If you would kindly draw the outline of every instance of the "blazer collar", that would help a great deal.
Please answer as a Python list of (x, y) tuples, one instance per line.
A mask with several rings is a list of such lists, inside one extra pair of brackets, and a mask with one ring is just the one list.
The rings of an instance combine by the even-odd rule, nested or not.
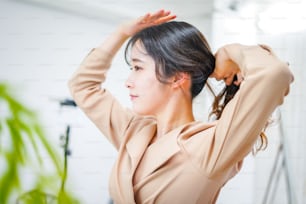
[(151, 174), (163, 165), (170, 159), (178, 152), (180, 151), (180, 147), (178, 146), (177, 141), (178, 136), (183, 129), (183, 127), (179, 127), (171, 131), (165, 135), (154, 143), (149, 146), (144, 153), (140, 164), (136, 167), (140, 169), (137, 173), (141, 180)]
[(177, 142), (179, 135), (191, 124), (183, 125), (172, 130), (165, 135), (154, 143), (150, 145), (150, 142), (156, 133), (157, 128), (155, 123), (154, 125), (146, 127), (127, 142), (126, 148), (131, 160), (132, 166), (131, 170), (134, 175), (136, 168), (140, 169), (139, 171), (141, 179), (149, 175), (157, 169), (164, 164), (173, 156), (181, 150)]
[(147, 126), (146, 126), (140, 131), (131, 137), (131, 138), (126, 144), (126, 149), (128, 154), (129, 154), (131, 161), (132, 169), (131, 169), (133, 172), (136, 168), (141, 158), (148, 146), (150, 142), (154, 136), (157, 128), (156, 123), (154, 123)]

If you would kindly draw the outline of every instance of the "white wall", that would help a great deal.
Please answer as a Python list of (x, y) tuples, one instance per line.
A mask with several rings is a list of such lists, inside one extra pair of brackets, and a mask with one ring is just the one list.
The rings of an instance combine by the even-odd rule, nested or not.
[[(89, 50), (101, 41), (113, 26), (105, 22), (99, 22), (74, 15), (41, 7), (19, 3), (12, 1), (1, 1), (0, 24), (1, 29), (0, 46), (0, 80), (8, 80), (16, 90), (15, 94), (23, 99), (25, 103), (34, 110), (38, 111), (50, 139), (58, 148), (60, 143), (60, 134), (64, 133), (66, 124), (71, 124), (71, 147), (72, 155), (69, 159), (68, 190), (71, 190), (87, 204), (107, 203), (108, 199), (107, 180), (110, 169), (116, 154), (114, 150), (82, 113), (77, 109), (60, 107), (58, 101), (70, 97), (67, 87), (67, 81)], [(123, 87), (123, 80), (113, 79), (112, 88)], [(127, 70), (126, 66), (117, 68), (119, 70)]]
[[(120, 19), (107, 16), (106, 19), (93, 17), (89, 14), (88, 16), (51, 8), (38, 4), (26, 3), (18, 1), (1, 0), (0, 25), (1, 29), (0, 48), (0, 80), (9, 82), (15, 89), (15, 95), (19, 96), (30, 108), (38, 111), (49, 138), (60, 151), (60, 135), (64, 134), (66, 125), (71, 125), (70, 149), (72, 153), (68, 161), (68, 178), (67, 189), (71, 191), (82, 200), (82, 203), (91, 204), (103, 204), (109, 202), (108, 187), (108, 177), (116, 155), (115, 150), (79, 109), (59, 106), (59, 101), (70, 97), (67, 85), (67, 81), (90, 49), (96, 46), (113, 30)], [(122, 51), (114, 58), (113, 67), (109, 72), (107, 80), (105, 84), (124, 105), (129, 106), (128, 92), (124, 86), (124, 82), (129, 70), (123, 59)], [(210, 21), (206, 19), (199, 21), (191, 15), (189, 19), (203, 31), (209, 39)], [(173, 4), (180, 20), (186, 20), (186, 9), (183, 13), (184, 5), (178, 6)], [(130, 11), (133, 15), (138, 16), (141, 11), (145, 12), (148, 9), (137, 9), (137, 11)], [(148, 3), (137, 3), (137, 8), (148, 8)], [(150, 7), (150, 11), (160, 10), (160, 5)], [(25, 181), (29, 180), (31, 172), (26, 172), (24, 176)], [(29, 191), (31, 187), (29, 183), (25, 185)], [(114, 2), (108, 2), (112, 7)]]
[[(306, 74), (305, 70), (306, 64), (305, 60), (306, 38), (306, 30), (302, 30), (302, 31), (290, 33), (281, 33), (277, 34), (261, 33), (258, 37), (258, 41), (267, 43), (274, 47), (279, 56), (290, 64), (290, 68), (294, 74), (295, 80), (291, 87), (291, 91), (289, 97), (285, 99), (285, 103), (281, 109), (282, 113), (282, 118), (284, 130), (284, 136), (288, 168), (289, 166), (289, 175), (293, 185), (291, 186), (296, 203), (305, 204), (306, 202), (306, 164), (305, 160), (306, 132), (305, 124), (306, 118), (306, 111), (305, 106), (306, 98), (305, 87)], [(287, 195), (285, 182), (284, 184), (278, 186), (278, 190), (275, 197), (278, 198), (274, 203), (287, 203)], [(262, 158), (262, 160), (258, 160), (258, 170), (263, 166), (270, 167), (272, 166), (269, 160)], [(262, 172), (257, 178), (265, 178), (265, 172)], [(283, 172), (280, 179), (285, 180), (285, 175)], [(304, 19), (304, 24), (306, 24), (306, 19)], [(271, 154), (276, 154), (274, 150)], [(260, 195), (261, 191), (256, 193)]]
[[(102, 19), (90, 18), (35, 5), (20, 3), (15, 1), (1, 0), (0, 25), (1, 29), (0, 46), (0, 80), (8, 80), (16, 89), (16, 95), (20, 95), (28, 105), (39, 112), (50, 139), (59, 146), (59, 135), (64, 132), (66, 124), (71, 124), (71, 146), (72, 154), (69, 158), (69, 175), (67, 188), (73, 191), (86, 204), (108, 203), (109, 198), (107, 189), (109, 172), (116, 155), (114, 149), (84, 115), (80, 110), (71, 108), (60, 108), (57, 101), (70, 97), (67, 87), (67, 81), (89, 50), (99, 44), (106, 35), (112, 30), (119, 19), (109, 22)], [(305, 95), (303, 82), (305, 78), (303, 55), (305, 48), (305, 35), (301, 34), (288, 36), (258, 38), (253, 32), (252, 19), (243, 20), (243, 27), (237, 27), (237, 19), (215, 14), (213, 24), (213, 30), (210, 18), (202, 19), (179, 14), (184, 8), (183, 4), (181, 9), (176, 10), (181, 19), (192, 23), (202, 30), (212, 44), (213, 50), (225, 43), (238, 41), (242, 43), (252, 44), (258, 41), (264, 41), (276, 48), (283, 57), (288, 58), (296, 74), (296, 82), (283, 110), (283, 114), (286, 119), (286, 129), (292, 139), (290, 145), (292, 168), (296, 179), (296, 193), (300, 204), (305, 203), (305, 178), (306, 162), (302, 155), (305, 155), (305, 130), (303, 126), (305, 119)], [(260, 203), (261, 201), (273, 160), (278, 140), (270, 139), (269, 149), (265, 153), (261, 153), (254, 159), (251, 155), (246, 159), (242, 170), (238, 176), (231, 180), (221, 193), (218, 204), (239, 203), (243, 204)], [(109, 73), (106, 85), (124, 105), (129, 105), (127, 91), (124, 87), (124, 80), (128, 73), (128, 68), (123, 61), (122, 51), (114, 60), (113, 68)], [(195, 101), (196, 118), (206, 120), (210, 101), (204, 91)], [(143, 2), (143, 8), (147, 8), (147, 2)], [(138, 1), (137, 8), (142, 8)]]

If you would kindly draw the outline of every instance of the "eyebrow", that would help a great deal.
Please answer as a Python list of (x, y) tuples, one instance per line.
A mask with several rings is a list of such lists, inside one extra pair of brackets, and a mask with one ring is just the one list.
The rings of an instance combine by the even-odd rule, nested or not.
[(132, 58), (131, 61), (134, 62), (140, 62), (144, 63), (144, 61), (138, 58)]

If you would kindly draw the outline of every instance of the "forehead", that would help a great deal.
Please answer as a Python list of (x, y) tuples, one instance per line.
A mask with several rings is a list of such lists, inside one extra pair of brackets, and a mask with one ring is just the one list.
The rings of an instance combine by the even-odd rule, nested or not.
[(151, 68), (155, 70), (155, 62), (153, 58), (148, 54), (145, 48), (141, 42), (142, 41), (136, 41), (134, 45), (131, 48), (130, 61), (132, 64), (135, 63), (141, 63), (143, 67)]
[(134, 57), (141, 58), (145, 58), (150, 57), (147, 52), (145, 48), (142, 43), (139, 40), (135, 42), (135, 43), (131, 48), (131, 59), (136, 58)]

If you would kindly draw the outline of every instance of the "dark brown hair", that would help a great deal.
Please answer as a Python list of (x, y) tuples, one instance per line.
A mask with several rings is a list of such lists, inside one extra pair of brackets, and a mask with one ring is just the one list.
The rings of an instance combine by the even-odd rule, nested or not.
[[(210, 114), (210, 116), (214, 115), (216, 119), (220, 118), (224, 109), (227, 104), (235, 95), (238, 90), (239, 90), (240, 86), (238, 86), (233, 83), (231, 85), (227, 85), (222, 89), (220, 93), (216, 95), (213, 90), (211, 86), (207, 83), (208, 88), (214, 96), (214, 100), (212, 106), (212, 110)], [(259, 136), (259, 140), (257, 142), (253, 147), (252, 153), (255, 154), (259, 151), (262, 150), (266, 149), (266, 148), (268, 144), (268, 140), (264, 132), (269, 123), (268, 121), (266, 125), (263, 129)], [(237, 77), (235, 76), (233, 81), (237, 81)]]
[[(215, 65), (215, 58), (204, 36), (197, 28), (186, 22), (174, 21), (173, 21), (144, 29), (132, 36), (128, 42), (125, 49), (125, 61), (129, 64), (129, 49), (134, 46), (137, 41), (140, 41), (144, 47), (148, 55), (152, 57), (156, 65), (155, 69), (157, 78), (161, 83), (168, 83), (167, 79), (181, 72), (189, 74), (192, 82), (191, 89), (192, 98), (196, 97), (202, 90), (205, 84), (207, 85), (215, 97), (211, 114), (216, 116), (216, 119), (219, 119), (226, 105), (234, 96), (240, 87), (233, 84), (225, 87), (218, 95), (215, 95), (209, 84), (206, 83), (209, 76), (213, 73)], [(256, 150), (265, 148), (266, 138), (261, 136), (261, 145)]]
[(125, 60), (129, 65), (128, 50), (138, 41), (140, 41), (144, 47), (148, 55), (152, 57), (156, 65), (156, 75), (159, 81), (163, 83), (167, 83), (167, 79), (181, 72), (189, 74), (191, 78), (191, 90), (192, 98), (196, 97), (201, 91), (206, 83), (207, 79), (212, 73), (214, 71), (215, 63), (215, 58), (203, 34), (195, 27), (185, 22), (172, 21), (160, 25), (149, 27), (135, 34), (128, 42), (125, 51)]
[[(213, 94), (215, 98), (213, 103), (212, 106), (212, 110), (210, 114), (210, 116), (215, 115), (216, 119), (218, 119), (220, 118), (224, 108), (225, 108), (226, 104), (231, 100), (239, 89), (239, 86), (236, 85), (232, 83), (231, 85), (228, 85), (223, 88), (220, 93), (216, 95), (210, 85), (208, 83), (207, 85), (209, 89)], [(235, 75), (234, 80), (234, 81), (238, 79), (237, 78)]]

